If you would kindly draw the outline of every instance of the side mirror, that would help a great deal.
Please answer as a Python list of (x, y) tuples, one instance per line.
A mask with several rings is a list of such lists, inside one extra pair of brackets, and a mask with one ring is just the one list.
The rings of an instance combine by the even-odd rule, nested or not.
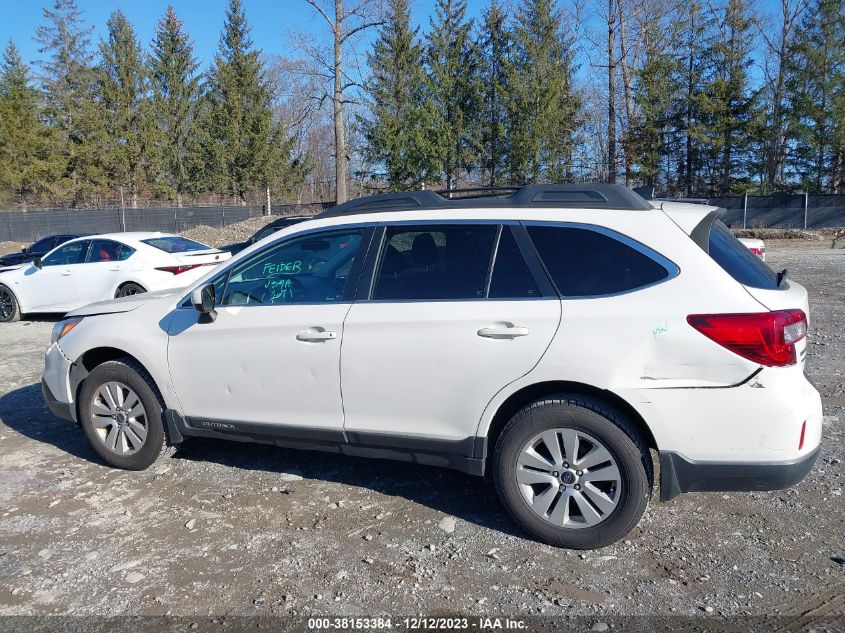
[(42, 259), (41, 257), (36, 257), (33, 261), (33, 265), (39, 270), (43, 268), (43, 264)]
[(191, 296), (191, 301), (194, 307), (200, 314), (200, 318), (199, 322), (203, 323), (212, 322), (216, 319), (217, 314), (215, 308), (216, 299), (214, 286), (210, 284), (206, 284), (193, 290)]
[(23, 245), (22, 245), (20, 249), (22, 253), (26, 253), (28, 247)]

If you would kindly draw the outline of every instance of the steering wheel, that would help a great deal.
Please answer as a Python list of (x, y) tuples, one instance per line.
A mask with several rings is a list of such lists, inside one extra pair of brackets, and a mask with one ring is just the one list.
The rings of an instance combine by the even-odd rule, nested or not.
[(302, 301), (308, 298), (308, 294), (307, 289), (300, 279), (292, 275), (286, 276), (268, 279), (276, 284), (265, 285), (260, 303), (269, 304), (285, 303), (295, 301)]

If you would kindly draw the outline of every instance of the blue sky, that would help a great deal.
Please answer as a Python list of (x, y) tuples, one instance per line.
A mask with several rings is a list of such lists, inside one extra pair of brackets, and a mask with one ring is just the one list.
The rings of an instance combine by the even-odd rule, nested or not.
[[(125, 13), (135, 28), (140, 40), (145, 47), (151, 42), (156, 24), (171, 3), (184, 24), (185, 30), (194, 40), (196, 54), (205, 65), (211, 60), (217, 47), (227, 0), (77, 0), (88, 24), (96, 27), (91, 41), (95, 43), (104, 35), (106, 22), (111, 12), (119, 8)], [(290, 48), (288, 35), (292, 29), (314, 32), (316, 37), (326, 37), (321, 22), (304, 0), (244, 0), (247, 16), (252, 29), (254, 44), (268, 54), (297, 55)], [(43, 23), (42, 7), (54, 0), (0, 0), (0, 45), (5, 46), (6, 40), (13, 39), (28, 62), (34, 62), (39, 58), (38, 45), (32, 40), (37, 26)], [(436, 0), (411, 0), (415, 20), (425, 32)], [(756, 4), (766, 14), (773, 14), (779, 0), (757, 0)], [(478, 16), (489, 0), (468, 0), (470, 15)], [(594, 0), (584, 0), (589, 13)]]
[[(104, 35), (107, 18), (115, 9), (121, 9), (134, 26), (141, 42), (146, 46), (151, 42), (156, 25), (169, 3), (173, 5), (187, 32), (194, 40), (196, 55), (205, 62), (211, 59), (217, 47), (220, 31), (222, 27), (227, 0), (76, 0), (88, 24), (95, 26), (92, 42), (97, 42)], [(284, 54), (288, 46), (288, 34), (291, 29), (311, 30), (322, 35), (321, 24), (313, 11), (304, 0), (245, 0), (245, 6), (255, 45), (269, 54)], [(54, 0), (0, 0), (0, 42), (4, 45), (11, 37), (20, 49), (24, 58), (31, 63), (39, 58), (38, 47), (33, 38), (37, 26), (43, 23), (42, 7)], [(412, 0), (415, 20), (426, 25), (435, 0)], [(487, 0), (470, 0), (474, 14), (487, 4)]]

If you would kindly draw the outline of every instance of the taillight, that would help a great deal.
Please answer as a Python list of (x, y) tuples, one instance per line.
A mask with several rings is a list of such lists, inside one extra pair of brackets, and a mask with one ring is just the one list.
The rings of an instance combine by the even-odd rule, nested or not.
[(764, 253), (764, 248), (750, 247), (749, 249), (751, 253), (758, 256), (762, 256)]
[(692, 315), (687, 317), (688, 323), (700, 332), (717, 343), (739, 355), (752, 361), (767, 366), (784, 366), (796, 363), (797, 359), (795, 344), (805, 336), (807, 331), (807, 321), (805, 313), (801, 310), (780, 310), (765, 313)]
[(155, 269), (160, 271), (167, 272), (177, 275), (186, 272), (204, 265), (205, 264), (195, 264), (191, 265), (173, 266), (158, 267)]

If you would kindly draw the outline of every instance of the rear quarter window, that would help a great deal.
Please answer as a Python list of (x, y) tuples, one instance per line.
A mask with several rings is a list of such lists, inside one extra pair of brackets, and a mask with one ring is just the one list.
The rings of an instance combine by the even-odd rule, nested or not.
[(203, 250), (208, 250), (212, 247), (178, 236), (166, 236), (162, 237), (154, 238), (143, 240), (141, 242), (168, 253), (180, 253)]
[(670, 268), (677, 272), (676, 267), (667, 260), (658, 262), (665, 259), (627, 238), (587, 228), (570, 227), (528, 226), (527, 230), (556, 287), (564, 298), (582, 298), (603, 296), (624, 293), (655, 284), (670, 277)]
[(708, 251), (712, 259), (732, 277), (741, 284), (754, 288), (765, 289), (779, 289), (777, 274), (762, 260), (747, 249), (731, 232), (723, 222), (717, 220), (711, 225), (708, 244)]

